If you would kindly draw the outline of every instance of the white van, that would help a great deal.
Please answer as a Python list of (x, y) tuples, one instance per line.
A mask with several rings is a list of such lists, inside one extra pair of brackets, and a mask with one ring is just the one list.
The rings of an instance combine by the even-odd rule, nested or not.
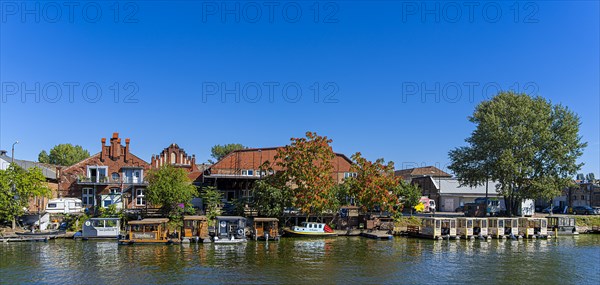
[(74, 213), (80, 213), (84, 211), (84, 209), (82, 206), (82, 200), (77, 198), (56, 198), (49, 200), (46, 206), (46, 212), (51, 213), (63, 213), (67, 214)]

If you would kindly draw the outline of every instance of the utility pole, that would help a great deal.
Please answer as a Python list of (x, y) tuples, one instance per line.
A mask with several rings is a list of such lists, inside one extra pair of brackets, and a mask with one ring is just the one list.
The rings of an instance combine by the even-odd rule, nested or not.
[[(14, 180), (14, 176), (13, 176), (11, 188), (12, 192), (14, 195), (13, 199), (19, 201), (19, 197), (17, 193), (16, 192)], [(12, 145), (11, 156), (11, 166), (13, 167), (13, 171), (15, 167), (14, 164), (14, 146), (19, 143), (19, 141), (15, 141)], [(12, 229), (15, 230), (16, 228), (16, 217), (13, 217), (12, 222)]]

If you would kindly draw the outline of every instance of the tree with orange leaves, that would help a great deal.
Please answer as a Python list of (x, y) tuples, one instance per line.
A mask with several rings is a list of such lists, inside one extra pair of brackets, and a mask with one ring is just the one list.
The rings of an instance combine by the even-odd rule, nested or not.
[(390, 161), (386, 164), (383, 158), (377, 159), (374, 163), (363, 157), (359, 151), (351, 156), (354, 163), (351, 167), (351, 171), (356, 173), (356, 177), (347, 178), (346, 182), (350, 188), (350, 194), (355, 197), (359, 205), (365, 210), (372, 210), (377, 206), (383, 211), (394, 212), (395, 206), (399, 204), (399, 200), (398, 196), (401, 191), (401, 187), (400, 178), (394, 175), (394, 163)]
[(306, 132), (306, 138), (291, 138), (291, 144), (278, 150), (275, 159), (275, 163), (283, 169), (282, 177), (290, 186), (294, 200), (294, 205), (300, 209), (303, 213), (310, 214), (320, 214), (328, 210), (335, 210), (336, 203), (335, 194), (332, 190), (335, 182), (333, 175), (333, 166), (331, 161), (336, 157), (330, 144), (333, 141), (325, 136), (320, 136), (312, 132)]

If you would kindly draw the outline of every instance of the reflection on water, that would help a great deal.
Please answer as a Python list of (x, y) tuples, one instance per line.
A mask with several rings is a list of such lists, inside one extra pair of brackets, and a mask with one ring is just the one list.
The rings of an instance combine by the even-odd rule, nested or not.
[(600, 278), (600, 235), (583, 235), (549, 240), (478, 240), (440, 241), (406, 238), (396, 238), (391, 241), (379, 241), (355, 237), (344, 237), (321, 239), (283, 239), (278, 242), (249, 242), (245, 244), (217, 245), (213, 244), (157, 245), (118, 246), (114, 241), (84, 241), (58, 240), (45, 243), (0, 243), (0, 284), (27, 283), (100, 284), (125, 284), (172, 283), (180, 284), (215, 283), (358, 283), (497, 283), (600, 284)]

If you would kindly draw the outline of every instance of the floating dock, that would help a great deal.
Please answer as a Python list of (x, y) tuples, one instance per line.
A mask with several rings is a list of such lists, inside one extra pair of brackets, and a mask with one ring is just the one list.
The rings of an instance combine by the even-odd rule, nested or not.
[(393, 235), (386, 233), (388, 232), (378, 231), (375, 231), (371, 232), (365, 232), (361, 233), (361, 236), (368, 238), (382, 240), (389, 240), (393, 239)]

